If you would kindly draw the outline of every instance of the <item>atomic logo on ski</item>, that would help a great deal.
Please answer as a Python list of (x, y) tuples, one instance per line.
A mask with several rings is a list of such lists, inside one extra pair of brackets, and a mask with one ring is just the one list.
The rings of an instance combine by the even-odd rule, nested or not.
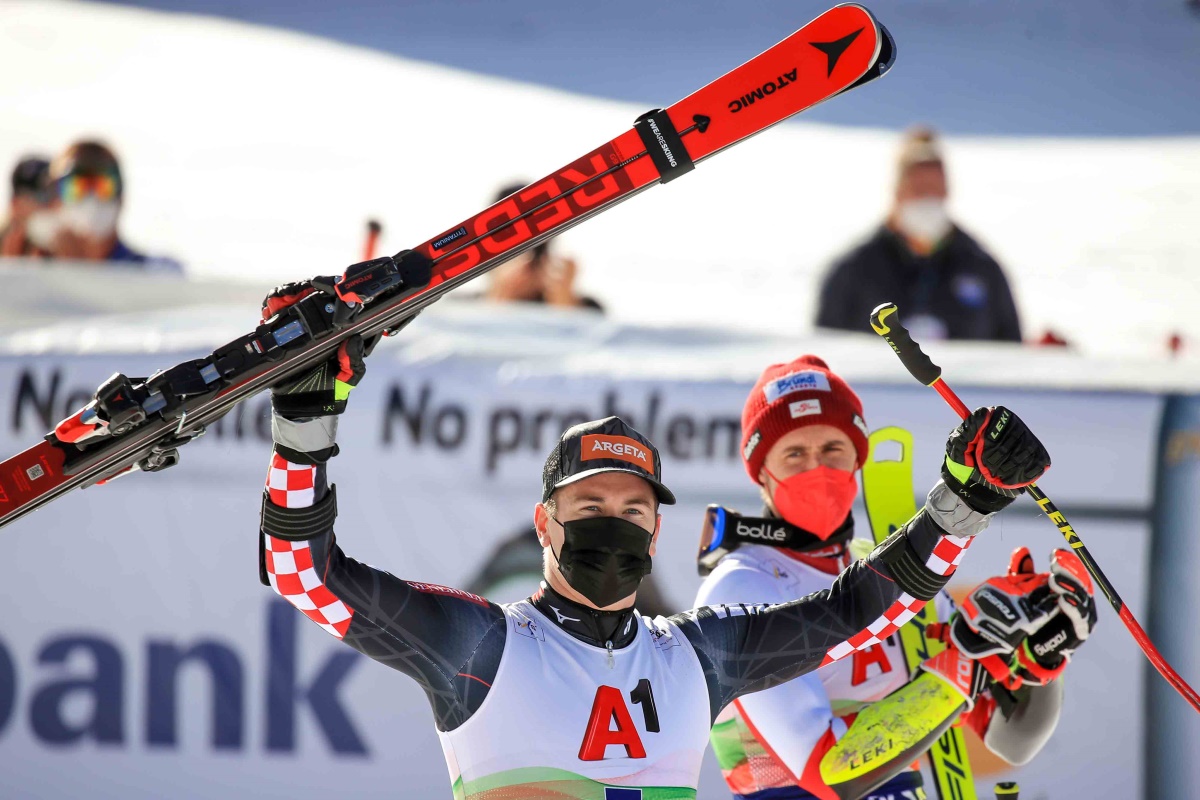
[(823, 52), (827, 56), (828, 62), (827, 77), (831, 76), (838, 61), (846, 50), (855, 40), (864, 29), (860, 28), (852, 33), (835, 41), (827, 42), (809, 42), (813, 47)]
[(781, 74), (774, 80), (770, 81), (755, 89), (728, 103), (728, 107), (731, 113), (736, 113), (753, 104), (757, 100), (761, 100), (790, 85), (797, 79), (798, 69), (794, 68)]

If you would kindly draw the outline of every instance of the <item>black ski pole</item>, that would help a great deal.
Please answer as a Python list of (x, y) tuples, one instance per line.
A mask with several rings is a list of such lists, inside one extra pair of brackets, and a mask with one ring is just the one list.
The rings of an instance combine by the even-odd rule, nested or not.
[[(1035, 484), (1030, 484), (1026, 490), (1045, 514), (1058, 528), (1068, 543), (1075, 551), (1139, 646), (1158, 671), (1195, 710), (1200, 711), (1200, 696), (1168, 663), (1130, 611), (1084, 544), (1079, 535), (1064, 516)], [(887, 341), (909, 372), (920, 382), (936, 390), (963, 420), (970, 416), (970, 411), (956, 394), (941, 378), (941, 369), (920, 348), (900, 322), (897, 307), (894, 303), (882, 303), (869, 316), (872, 329)]]

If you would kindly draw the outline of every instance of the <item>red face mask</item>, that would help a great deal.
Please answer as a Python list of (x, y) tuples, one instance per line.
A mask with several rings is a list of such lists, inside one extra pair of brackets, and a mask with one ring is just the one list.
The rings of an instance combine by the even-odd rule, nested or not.
[(858, 484), (854, 472), (819, 465), (813, 469), (802, 472), (781, 480), (768, 471), (768, 475), (774, 480), (776, 485), (772, 497), (774, 508), (788, 522), (814, 534), (823, 541), (829, 538), (845, 520), (857, 494)]

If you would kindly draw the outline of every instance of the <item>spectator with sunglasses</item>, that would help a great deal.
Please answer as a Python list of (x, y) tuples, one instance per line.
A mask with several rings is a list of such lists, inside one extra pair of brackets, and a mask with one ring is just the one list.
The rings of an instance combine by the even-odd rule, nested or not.
[(73, 144), (50, 164), (51, 207), (55, 211), (56, 225), (52, 240), (51, 255), (57, 258), (81, 261), (116, 263), (155, 271), (182, 272), (182, 266), (172, 259), (148, 256), (129, 247), (118, 235), (118, 222), (122, 206), (124, 185), (118, 160), (110, 148), (96, 141), (81, 141)]
[(44, 222), (47, 217), (49, 161), (39, 157), (27, 157), (18, 162), (11, 175), (11, 191), (7, 222), (0, 229), (0, 257), (31, 257), (45, 254), (47, 242), (37, 235), (39, 229), (45, 229), (45, 225), (38, 225), (39, 221)]

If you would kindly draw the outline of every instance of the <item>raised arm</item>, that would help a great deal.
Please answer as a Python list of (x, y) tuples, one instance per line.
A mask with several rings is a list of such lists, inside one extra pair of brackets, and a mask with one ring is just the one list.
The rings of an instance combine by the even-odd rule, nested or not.
[[(503, 648), (506, 629), (502, 610), (482, 598), (461, 590), (399, 578), (344, 555), (332, 529), (337, 510), (336, 490), (327, 483), (327, 461), (338, 452), (335, 442), (338, 416), (344, 410), (349, 392), (365, 373), (362, 339), (350, 339), (333, 360), (273, 390), (273, 450), (264, 493), (260, 531), (260, 579), (327, 632), (366, 655), (417, 680), (429, 697), (439, 730), (451, 730), (462, 724), (480, 706), (494, 677)], [(273, 298), (284, 297), (294, 302), (303, 296), (305, 286), (280, 287), (269, 299), (263, 313), (274, 313)]]

